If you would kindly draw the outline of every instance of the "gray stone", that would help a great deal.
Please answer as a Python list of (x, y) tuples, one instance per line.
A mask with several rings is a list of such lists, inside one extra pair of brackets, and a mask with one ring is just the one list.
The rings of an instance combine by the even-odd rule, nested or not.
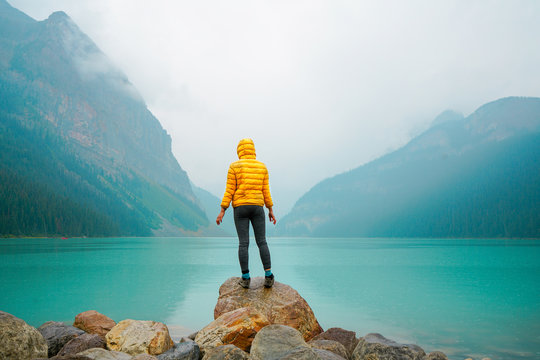
[(20, 360), (32, 359), (42, 357), (46, 358), (48, 353), (47, 348), (47, 344), (40, 332), (22, 320), (8, 313), (0, 311), (0, 359)]
[(406, 344), (399, 344), (379, 334), (375, 334), (371, 333), (360, 339), (358, 344), (353, 352), (352, 357), (353, 360), (369, 360), (373, 359), (382, 360), (422, 360), (426, 355), (422, 348), (416, 345)]
[(58, 353), (59, 356), (62, 356), (72, 354), (77, 354), (85, 350), (93, 348), (106, 348), (106, 344), (104, 340), (100, 335), (96, 334), (91, 334), (85, 333), (73, 339), (66, 343)]
[(281, 360), (321, 360), (318, 356), (315, 350), (315, 349), (310, 348), (308, 347), (300, 346), (291, 350), (283, 356), (278, 359)]
[(93, 360), (131, 360), (132, 356), (128, 354), (120, 352), (114, 351), (110, 351), (100, 348), (94, 348), (83, 351), (77, 355), (85, 356)]
[(312, 340), (307, 344), (314, 348), (329, 351), (343, 358), (347, 359), (349, 358), (349, 354), (346, 348), (340, 343), (336, 341), (332, 340), (326, 340), (323, 339), (319, 340)]
[(229, 344), (230, 345), (225, 345), (216, 347), (211, 349), (208, 349), (205, 353), (203, 360), (245, 360), (249, 359), (249, 353), (248, 353), (233, 345)]
[(140, 354), (135, 356), (130, 360), (157, 360), (157, 358), (155, 356), (147, 354)]
[(313, 340), (331, 340), (336, 341), (342, 344), (346, 349), (348, 353), (348, 356), (351, 356), (359, 341), (356, 337), (356, 333), (352, 331), (347, 330), (340, 328), (330, 328), (324, 332), (314, 337)]
[[(287, 326), (274, 324), (265, 327), (258, 332), (253, 341), (250, 355), (253, 360), (345, 360), (342, 357), (329, 351), (310, 347), (304, 340), (302, 334), (297, 330)], [(342, 345), (338, 343), (338, 345), (344, 349)]]
[(333, 352), (327, 350), (315, 348), (312, 348), (312, 349), (316, 355), (319, 360), (344, 360), (349, 358), (347, 356), (343, 357), (338, 355)]
[(301, 346), (291, 350), (284, 356), (279, 358), (279, 360), (345, 360), (345, 358), (339, 356), (329, 351), (315, 348), (308, 348)]
[(168, 351), (157, 356), (157, 360), (198, 360), (200, 356), (200, 350), (198, 344), (191, 340), (186, 338), (186, 341), (174, 344), (173, 348), (169, 349)]
[(299, 331), (288, 326), (273, 324), (265, 327), (258, 332), (253, 341), (250, 353), (253, 360), (261, 360), (280, 359), (293, 350), (302, 352), (302, 350), (296, 348), (302, 347), (311, 350), (304, 340), (302, 335)]
[(48, 346), (48, 356), (51, 357), (56, 355), (62, 348), (66, 343), (80, 335), (84, 334), (85, 332), (73, 326), (60, 322), (48, 321), (40, 326), (37, 330), (42, 334), (46, 341)]
[(425, 360), (448, 360), (448, 357), (443, 353), (439, 351), (435, 351), (430, 353), (425, 357)]

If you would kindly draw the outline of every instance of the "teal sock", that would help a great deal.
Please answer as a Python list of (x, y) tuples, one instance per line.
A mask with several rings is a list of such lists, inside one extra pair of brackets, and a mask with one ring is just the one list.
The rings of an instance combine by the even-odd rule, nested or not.
[(249, 279), (250, 277), (249, 271), (248, 273), (246, 273), (242, 274), (242, 278), (245, 279)]
[(265, 270), (265, 275), (266, 277), (270, 277), (272, 275), (272, 271), (270, 270)]

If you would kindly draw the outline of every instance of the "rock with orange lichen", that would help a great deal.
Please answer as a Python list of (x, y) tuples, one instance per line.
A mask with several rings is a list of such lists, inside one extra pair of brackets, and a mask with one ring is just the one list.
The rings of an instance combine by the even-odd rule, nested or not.
[(250, 351), (252, 341), (257, 333), (264, 327), (270, 324), (266, 316), (257, 310), (249, 307), (244, 307), (222, 314), (215, 320), (199, 331), (195, 339), (200, 348), (203, 353), (208, 349), (223, 345), (232, 344), (244, 351)]

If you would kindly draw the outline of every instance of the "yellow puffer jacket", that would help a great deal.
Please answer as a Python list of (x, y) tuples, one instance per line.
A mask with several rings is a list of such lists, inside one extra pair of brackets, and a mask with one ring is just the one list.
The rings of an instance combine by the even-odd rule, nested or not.
[(257, 205), (261, 206), (265, 205), (270, 209), (273, 205), (269, 188), (269, 180), (268, 171), (264, 163), (256, 160), (256, 156), (254, 144), (251, 139), (242, 139), (237, 146), (238, 161), (232, 163), (229, 168), (227, 178), (226, 190), (222, 200), (221, 207), (227, 209), (232, 200), (233, 207), (237, 207), (243, 205)]

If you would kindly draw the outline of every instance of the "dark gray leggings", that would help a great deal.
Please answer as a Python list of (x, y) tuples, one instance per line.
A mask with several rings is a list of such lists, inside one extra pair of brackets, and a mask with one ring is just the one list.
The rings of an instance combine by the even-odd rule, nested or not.
[(249, 245), (249, 226), (250, 220), (253, 227), (255, 237), (264, 269), (271, 269), (271, 262), (269, 249), (265, 237), (265, 213), (262, 206), (254, 205), (243, 205), (234, 208), (234, 219), (239, 241), (239, 247), (238, 254), (242, 273), (246, 273), (249, 272), (249, 255), (248, 251)]

